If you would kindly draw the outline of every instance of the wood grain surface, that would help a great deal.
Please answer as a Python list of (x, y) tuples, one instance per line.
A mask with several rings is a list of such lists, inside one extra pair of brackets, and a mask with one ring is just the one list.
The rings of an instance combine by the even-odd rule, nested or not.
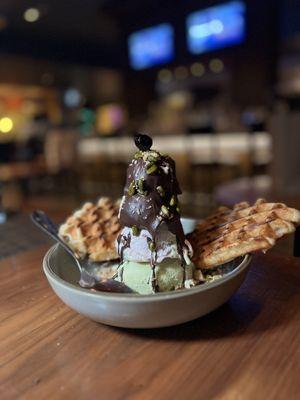
[(278, 399), (299, 399), (300, 387), (300, 263), (299, 259), (274, 255), (260, 255), (255, 257), (245, 283), (226, 305), (207, 316), (192, 322), (175, 327), (151, 330), (131, 330), (113, 328), (96, 323), (77, 314), (64, 305), (51, 290), (41, 270), (41, 261), (46, 248), (39, 249), (0, 261), (0, 300), (1, 304), (0, 331), (0, 400), (13, 399), (144, 399), (206, 399), (239, 399), (243, 400)]

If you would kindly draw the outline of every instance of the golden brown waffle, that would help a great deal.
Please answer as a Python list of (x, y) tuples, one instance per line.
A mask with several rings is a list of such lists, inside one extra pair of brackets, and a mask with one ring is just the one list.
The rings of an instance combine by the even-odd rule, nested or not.
[(252, 207), (246, 202), (237, 204), (231, 209), (224, 207), (219, 208), (216, 213), (212, 215), (198, 224), (194, 232), (188, 235), (188, 239), (192, 245), (194, 252), (193, 260), (196, 266), (201, 269), (212, 268), (230, 261), (237, 257), (260, 250), (265, 251), (274, 246), (278, 239), (295, 231), (295, 226), (300, 225), (300, 212), (281, 203), (267, 203), (264, 199), (259, 199)]
[(87, 256), (91, 261), (105, 261), (117, 259), (118, 255), (115, 246), (115, 241), (121, 230), (118, 219), (118, 203), (114, 203), (111, 199), (102, 196), (97, 204), (85, 203), (81, 209), (77, 211), (60, 226), (59, 234), (75, 252), (79, 257), (83, 258)]

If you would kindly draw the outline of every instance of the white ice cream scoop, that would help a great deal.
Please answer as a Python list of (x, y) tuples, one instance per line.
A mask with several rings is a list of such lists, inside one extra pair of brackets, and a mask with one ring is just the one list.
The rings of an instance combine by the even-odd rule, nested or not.
[[(151, 251), (149, 248), (149, 242), (152, 238), (148, 231), (144, 230), (140, 231), (138, 236), (133, 235), (131, 228), (125, 227), (121, 233), (121, 238), (119, 246), (119, 251), (124, 245), (123, 256), (123, 260), (127, 261), (144, 262), (151, 262)], [(157, 231), (155, 243), (156, 247), (157, 257), (157, 263), (161, 262), (167, 258), (176, 259), (180, 259), (177, 243), (176, 236), (169, 231), (166, 226), (162, 224)], [(124, 238), (128, 237), (130, 234), (130, 242), (128, 246), (129, 247), (125, 246)]]

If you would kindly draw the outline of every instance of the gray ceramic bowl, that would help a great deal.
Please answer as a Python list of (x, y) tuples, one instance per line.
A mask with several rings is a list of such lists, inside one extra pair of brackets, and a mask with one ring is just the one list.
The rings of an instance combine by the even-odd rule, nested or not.
[[(55, 292), (65, 304), (77, 312), (95, 321), (114, 326), (130, 328), (154, 328), (175, 325), (195, 319), (209, 313), (223, 304), (229, 299), (244, 281), (250, 262), (250, 256), (246, 256), (235, 261), (237, 267), (220, 279), (189, 289), (185, 289), (178, 291), (162, 293), (151, 295), (127, 294), (93, 292), (83, 289), (78, 286), (79, 275), (73, 259), (59, 245), (55, 245), (46, 254), (43, 261), (43, 269), (50, 284)], [(184, 228), (186, 232), (193, 230), (194, 220), (183, 220)]]

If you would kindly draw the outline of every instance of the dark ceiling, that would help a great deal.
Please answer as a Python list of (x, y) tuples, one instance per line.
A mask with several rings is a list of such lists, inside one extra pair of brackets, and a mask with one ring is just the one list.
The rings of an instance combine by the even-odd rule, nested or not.
[[(154, 19), (168, 19), (169, 14), (181, 9), (185, 5), (195, 3), (199, 9), (203, 4), (208, 4), (218, 2), (218, 0), (197, 0), (199, 1), (183, 0), (46, 0), (21, 2), (20, 0), (0, 0), (0, 14), (8, 18), (9, 23), (8, 28), (16, 33), (47, 36), (53, 37), (57, 35), (61, 40), (74, 39), (79, 38), (94, 41), (103, 40), (112, 43), (119, 39), (122, 30), (130, 30), (130, 27), (138, 25), (143, 21)], [(41, 17), (36, 23), (28, 23), (24, 21), (23, 16), (24, 11), (31, 7), (37, 7), (41, 12)]]
[[(126, 37), (129, 32), (149, 24), (169, 20), (170, 15), (180, 13), (183, 8), (190, 4), (197, 3), (197, 8), (213, 2), (209, 0), (84, 0), (42, 0), (21, 2), (20, 0), (0, 0), (0, 19), (2, 15), (7, 21), (7, 26), (0, 31), (0, 53), (13, 53), (30, 55), (38, 57), (62, 61), (78, 62), (114, 66), (119, 66), (126, 61)], [(33, 23), (26, 22), (23, 17), (24, 11), (31, 7), (37, 7), (41, 13), (40, 19)]]
[[(22, 54), (51, 60), (91, 64), (115, 67), (123, 67), (127, 65), (126, 37), (130, 32), (157, 23), (170, 21), (176, 28), (176, 34), (177, 46), (185, 47), (185, 31), (184, 18), (190, 11), (226, 1), (227, 0), (25, 0), (0, 0), (0, 53)], [(262, 9), (272, 11), (278, 3), (292, 2), (296, 0), (244, 0), (246, 3), (255, 25), (262, 25), (258, 21), (265, 17), (267, 12)], [(39, 20), (33, 23), (26, 22), (23, 17), (24, 11), (32, 6), (40, 10), (41, 16)], [(8, 25), (1, 29), (1, 17), (6, 19)]]
[[(0, 0), (0, 14), (8, 20), (8, 26), (0, 32), (0, 51), (4, 52), (33, 55), (38, 57), (69, 61), (80, 61), (84, 63), (106, 64), (110, 65), (113, 60), (113, 50), (119, 45), (121, 34), (116, 21), (111, 15), (103, 10), (102, 6), (108, 4), (107, 0), (48, 0), (19, 2), (19, 0)], [(39, 20), (33, 23), (26, 22), (23, 17), (24, 11), (32, 6), (40, 9), (41, 16)]]

